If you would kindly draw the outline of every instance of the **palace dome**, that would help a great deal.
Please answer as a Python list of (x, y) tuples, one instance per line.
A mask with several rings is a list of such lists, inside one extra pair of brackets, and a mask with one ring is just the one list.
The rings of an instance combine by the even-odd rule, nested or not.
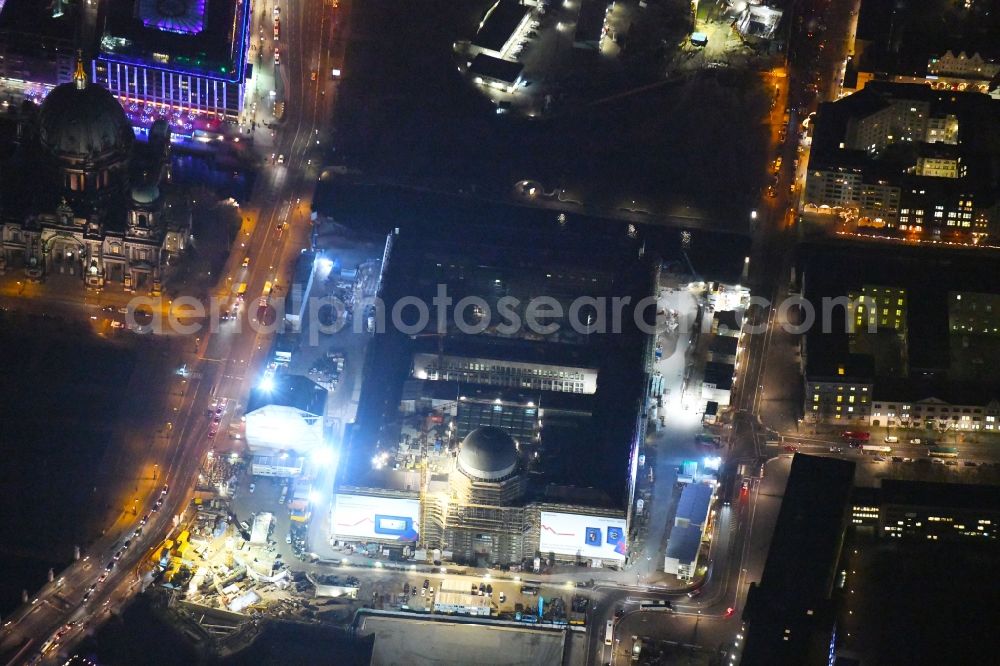
[(106, 88), (88, 82), (83, 78), (59, 85), (49, 93), (42, 104), (39, 113), (39, 137), (43, 148), (55, 157), (85, 160), (104, 157), (127, 157), (134, 140), (134, 134), (130, 123), (117, 99)]
[(500, 428), (485, 426), (472, 431), (465, 437), (460, 446), (457, 463), (460, 469), (469, 476), (480, 480), (495, 481), (510, 475), (517, 468), (518, 456), (516, 444), (513, 438)]

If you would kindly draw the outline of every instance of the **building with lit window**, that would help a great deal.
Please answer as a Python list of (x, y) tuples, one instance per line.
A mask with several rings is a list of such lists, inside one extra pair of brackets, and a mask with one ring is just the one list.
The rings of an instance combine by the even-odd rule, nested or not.
[[(451, 199), (423, 198), (421, 214), (401, 225), (395, 212), (380, 296), (386, 307), (404, 297), (432, 303), (443, 288), (453, 299), (477, 304), (464, 310), (464, 325), (451, 308), (405, 332), (391, 325), (369, 342), (357, 418), (348, 432), (335, 494), (353, 497), (334, 509), (332, 538), (345, 544), (378, 543), (395, 551), (391, 530), (413, 524), (412, 559), (478, 565), (546, 566), (560, 561), (588, 566), (622, 566), (629, 557), (629, 527), (634, 508), (640, 444), (647, 424), (646, 395), (654, 350), (652, 338), (635, 327), (630, 309), (616, 326), (598, 310), (579, 313), (581, 327), (564, 319), (544, 333), (524, 315), (532, 300), (542, 297), (570, 314), (585, 296), (606, 301), (625, 292), (634, 304), (653, 291), (653, 271), (640, 254), (641, 242), (625, 230), (610, 233), (602, 222), (581, 217), (571, 230), (547, 212), (476, 203), (471, 209)], [(387, 489), (402, 495), (369, 516), (361, 510)], [(523, 325), (511, 326), (501, 316), (504, 302), (514, 307)], [(441, 220), (460, 220), (461, 234), (445, 230)]]
[(1000, 223), (997, 213), (998, 190), (994, 173), (995, 142), (991, 139), (1000, 129), (995, 100), (979, 94), (936, 91), (925, 85), (872, 82), (859, 92), (830, 103), (822, 104), (812, 127), (814, 132), (803, 196), (803, 211), (807, 214), (836, 214), (863, 234), (870, 230), (911, 240), (930, 239), (975, 244), (997, 237)]
[(853, 320), (855, 333), (880, 329), (888, 329), (905, 336), (907, 319), (906, 290), (902, 288), (870, 285), (863, 285), (861, 292), (849, 292), (849, 300), (850, 316)]
[(912, 247), (890, 251), (875, 246), (837, 250), (805, 249), (800, 260), (805, 298), (813, 305), (818, 320), (800, 339), (804, 383), (803, 416), (807, 422), (853, 423), (883, 427), (897, 427), (942, 433), (1000, 429), (999, 396), (991, 367), (1000, 362), (1000, 353), (995, 342), (1000, 325), (994, 310), (1000, 306), (1000, 296), (981, 291), (1000, 267), (1000, 262), (985, 257), (973, 263), (960, 251)]
[(889, 479), (882, 479), (878, 488), (860, 487), (855, 489), (852, 498), (852, 524), (861, 528), (870, 528), (877, 537), (939, 541), (972, 540), (997, 541), (1000, 522), (1000, 497), (993, 486), (952, 483), (942, 483)]
[(250, 2), (246, 0), (198, 0), (180, 3), (166, 3), (155, 0), (111, 0), (104, 3), (103, 26), (98, 55), (93, 64), (93, 79), (119, 97), (135, 126), (147, 126), (150, 119), (161, 117), (168, 119), (172, 132), (189, 135), (197, 129), (217, 129), (219, 122), (237, 119), (243, 107), (245, 86), (251, 70), (247, 59)]
[(954, 334), (961, 334), (991, 336), (1000, 336), (1000, 294), (969, 292), (951, 292), (948, 298), (948, 310), (949, 330)]
[(438, 355), (427, 353), (418, 353), (413, 358), (413, 376), (418, 379), (440, 380), (512, 388), (592, 394), (597, 391), (597, 370), (593, 368), (582, 368), (482, 358), (468, 358), (449, 355)]
[(18, 133), (14, 155), (2, 164), (4, 177), (0, 194), (0, 271), (17, 270), (33, 281), (56, 275), (74, 276), (89, 288), (116, 287), (158, 295), (167, 276), (167, 264), (185, 250), (190, 233), (190, 218), (178, 208), (167, 207), (160, 187), (165, 185), (169, 153), (169, 137), (165, 123), (155, 123), (147, 142), (138, 142), (119, 102), (106, 90), (88, 80), (81, 57), (72, 81), (55, 87), (39, 108), (27, 100), (17, 113)]

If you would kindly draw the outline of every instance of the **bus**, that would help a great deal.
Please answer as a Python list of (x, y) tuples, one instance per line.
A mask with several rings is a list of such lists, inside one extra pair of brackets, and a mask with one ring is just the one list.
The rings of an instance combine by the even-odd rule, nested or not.
[(672, 612), (673, 610), (672, 602), (669, 600), (649, 600), (640, 602), (639, 607), (641, 611), (667, 611)]
[(928, 455), (932, 457), (941, 458), (958, 458), (958, 450), (956, 447), (940, 446), (936, 446), (928, 449)]
[(874, 454), (885, 455), (891, 453), (892, 450), (891, 447), (882, 445), (872, 445), (864, 444), (861, 448), (862, 452), (868, 454)]
[(540, 583), (532, 581), (528, 581), (530, 582), (522, 583), (520, 591), (522, 595), (538, 596), (540, 589)]
[(241, 300), (243, 299), (247, 290), (247, 283), (241, 283), (238, 288), (236, 294), (237, 292), (237, 297)]
[(610, 647), (613, 643), (613, 638), (614, 624), (613, 620), (607, 620), (606, 626), (605, 645)]

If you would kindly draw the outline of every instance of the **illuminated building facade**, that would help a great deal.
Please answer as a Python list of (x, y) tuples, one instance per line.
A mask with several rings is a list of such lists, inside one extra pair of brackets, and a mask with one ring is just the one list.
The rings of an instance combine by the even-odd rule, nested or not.
[(953, 292), (948, 295), (949, 315), (949, 329), (952, 334), (963, 334), (991, 336), (995, 337), (1000, 335), (1000, 295), (988, 293), (966, 292)]
[(889, 329), (905, 335), (906, 331), (907, 311), (907, 299), (906, 290), (902, 288), (871, 285), (864, 285), (860, 293), (853, 292), (849, 294), (849, 306), (854, 324), (855, 333), (871, 330), (882, 329)]
[(174, 132), (189, 134), (199, 127), (199, 118), (211, 121), (236, 120), (243, 107), (245, 83), (249, 76), (250, 66), (246, 58), (250, 20), (250, 4), (248, 0), (201, 0), (184, 4), (183, 13), (163, 12), (162, 3), (151, 0), (112, 0), (108, 9), (105, 32), (101, 38), (98, 56), (93, 64), (93, 79), (121, 98), (135, 125), (143, 125), (143, 118), (167, 116)]
[(924, 85), (882, 82), (870, 82), (863, 90), (831, 103), (821, 104), (816, 120), (803, 199), (804, 213), (837, 213), (851, 230), (916, 240), (942, 241), (976, 245), (995, 240), (998, 234), (998, 190), (993, 182), (989, 138), (998, 131), (993, 99), (979, 94), (938, 91)]
[(1000, 522), (1000, 503), (994, 488), (990, 486), (950, 483), (936, 483), (882, 478), (880, 488), (855, 488), (852, 498), (852, 525), (874, 529), (876, 536), (883, 538), (915, 539), (936, 541), (968, 540), (997, 541), (997, 527)]
[(81, 58), (72, 82), (55, 87), (38, 110), (29, 101), (20, 109), (17, 151), (4, 166), (4, 187), (0, 217), (2, 224), (0, 270), (22, 270), (29, 279), (39, 280), (55, 273), (78, 277), (90, 288), (100, 288), (116, 283), (128, 291), (143, 291), (156, 294), (160, 291), (168, 259), (185, 249), (191, 223), (165, 206), (159, 188), (167, 173), (169, 136), (164, 122), (154, 124), (147, 143), (137, 143), (129, 122), (117, 100), (105, 89), (88, 81)]

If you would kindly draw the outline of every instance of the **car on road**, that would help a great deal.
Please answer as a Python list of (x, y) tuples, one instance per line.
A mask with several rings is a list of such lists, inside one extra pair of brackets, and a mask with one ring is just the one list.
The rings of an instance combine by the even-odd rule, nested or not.
[(734, 607), (728, 607), (724, 613), (724, 617), (727, 618), (732, 617), (735, 611)]
[(841, 453), (843, 452), (843, 448), (841, 447), (829, 447), (829, 452), (834, 453)]
[(692, 590), (687, 593), (688, 598), (693, 599), (701, 595), (701, 590), (702, 589), (698, 588)]
[(284, 164), (285, 160), (285, 156), (283, 154), (279, 154), (278, 156), (277, 163), (280, 164)]
[(140, 525), (145, 525), (148, 521), (150, 514), (148, 513), (142, 517), (140, 521)]
[(504, 592), (500, 590), (499, 595), (499, 602), (503, 604), (506, 600), (506, 596)]
[(784, 452), (793, 453), (797, 452), (798, 448), (796, 446), (792, 445), (785, 445), (782, 447)]
[(840, 435), (844, 439), (851, 440), (868, 441), (870, 438), (870, 433), (863, 431), (845, 431)]
[(169, 486), (165, 484), (162, 489), (161, 492), (161, 496), (165, 496), (168, 492), (169, 488)]
[(273, 17), (276, 18), (280, 16), (280, 7), (276, 5), (273, 9)]
[(163, 503), (163, 499), (161, 498), (162, 499), (158, 499), (154, 505), (153, 510), (158, 510), (162, 507)]
[(292, 538), (290, 533), (288, 534), (286, 534), (285, 541), (286, 544), (291, 544), (292, 542)]
[(963, 466), (970, 467), (977, 467), (977, 463), (973, 461), (965, 461)]
[(744, 479), (741, 484), (741, 488), (740, 493), (742, 497), (747, 496), (749, 491), (750, 483), (748, 479)]
[(108, 572), (112, 571), (115, 567), (115, 561), (114, 560), (110, 561), (109, 561), (105, 568)]
[(280, 53), (278, 48), (275, 48), (274, 55), (274, 65), (276, 66), (280, 65)]
[(113, 559), (115, 561), (119, 561), (124, 553), (124, 549), (120, 549), (114, 554)]
[(255, 483), (251, 483), (249, 486), (249, 491), (251, 494), (254, 493), (255, 489)]
[(921, 438), (912, 438), (910, 439), (909, 440), (909, 444), (915, 445), (919, 445), (923, 442)]
[(316, 81), (318, 77), (318, 73), (316, 70), (312, 70), (310, 76), (310, 80), (312, 81)]

